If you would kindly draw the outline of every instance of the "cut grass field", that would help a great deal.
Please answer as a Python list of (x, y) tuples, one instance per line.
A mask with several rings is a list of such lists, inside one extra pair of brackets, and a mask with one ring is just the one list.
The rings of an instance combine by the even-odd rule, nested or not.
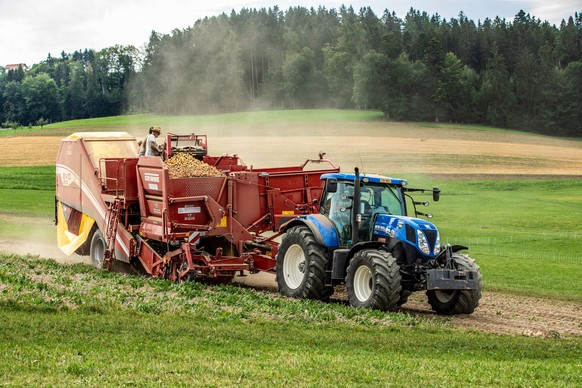
[(446, 322), (427, 320), (404, 314), (352, 309), (346, 305), (294, 300), (232, 286), (206, 286), (199, 283), (176, 283), (96, 271), (85, 265), (63, 266), (49, 260), (4, 256), (0, 261), (0, 376), (9, 385), (61, 386), (156, 385), (221, 386), (225, 385), (274, 386), (293, 384), (303, 386), (410, 386), (427, 385), (450, 386), (574, 386), (578, 383), (582, 350), (580, 338), (540, 338), (499, 336), (451, 329)]

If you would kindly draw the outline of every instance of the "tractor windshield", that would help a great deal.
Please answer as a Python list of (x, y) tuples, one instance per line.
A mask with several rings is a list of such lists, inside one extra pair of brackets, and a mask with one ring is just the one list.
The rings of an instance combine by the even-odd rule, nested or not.
[(378, 213), (387, 213), (395, 215), (405, 215), (405, 207), (402, 192), (399, 186), (381, 184), (367, 183), (362, 186), (361, 190), (360, 213), (364, 216), (366, 215), (371, 217)]

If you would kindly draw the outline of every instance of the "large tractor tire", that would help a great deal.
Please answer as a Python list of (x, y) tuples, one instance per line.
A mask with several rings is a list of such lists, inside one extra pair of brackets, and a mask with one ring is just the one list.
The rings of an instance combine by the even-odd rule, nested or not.
[(98, 269), (103, 269), (104, 258), (106, 247), (106, 243), (100, 230), (96, 229), (91, 240), (90, 249), (90, 256), (93, 266)]
[(428, 301), (434, 311), (439, 314), (443, 315), (466, 314), (471, 314), (479, 304), (482, 291), (482, 278), (479, 267), (474, 260), (467, 255), (455, 253), (453, 259), (456, 265), (459, 270), (468, 270), (477, 272), (477, 288), (473, 290), (433, 290), (427, 291)]
[(358, 308), (367, 308), (385, 311), (396, 307), (401, 297), (401, 277), (400, 270), (395, 258), (388, 252), (379, 250), (367, 249), (356, 253), (348, 266), (346, 279), (349, 304), (353, 307)]
[(280, 293), (285, 296), (296, 298), (323, 300), (328, 299), (334, 291), (332, 286), (325, 286), (325, 278), (328, 258), (326, 249), (317, 243), (310, 229), (305, 226), (296, 226), (289, 230), (285, 235), (279, 248), (276, 263), (276, 279)]

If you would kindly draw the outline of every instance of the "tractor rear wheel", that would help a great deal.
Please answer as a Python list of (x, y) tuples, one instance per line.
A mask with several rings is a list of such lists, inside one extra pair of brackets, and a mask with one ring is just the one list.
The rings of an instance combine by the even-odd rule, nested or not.
[(388, 252), (379, 250), (367, 249), (359, 252), (355, 254), (348, 267), (346, 281), (347, 285), (348, 301), (352, 307), (361, 308), (370, 308), (385, 311), (395, 307), (400, 299), (401, 285), (401, 277), (400, 270), (395, 258)]
[(471, 314), (479, 304), (482, 288), (480, 268), (473, 259), (467, 255), (454, 253), (453, 258), (458, 270), (468, 270), (477, 272), (477, 288), (473, 290), (433, 290), (427, 291), (428, 301), (432, 308), (436, 313), (444, 315), (465, 314)]
[(98, 229), (95, 231), (91, 240), (90, 249), (90, 255), (93, 266), (98, 269), (103, 269), (104, 256), (106, 248), (106, 244), (101, 231)]
[(276, 263), (276, 279), (280, 293), (285, 296), (296, 298), (326, 300), (333, 292), (333, 287), (324, 285), (328, 258), (325, 248), (319, 245), (310, 229), (305, 226), (295, 226), (285, 234), (279, 248)]

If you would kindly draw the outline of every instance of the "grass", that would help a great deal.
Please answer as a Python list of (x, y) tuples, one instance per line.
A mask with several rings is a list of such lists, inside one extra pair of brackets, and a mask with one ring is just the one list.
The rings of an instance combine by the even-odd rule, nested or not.
[(343, 305), (285, 299), (276, 295), (230, 286), (207, 286), (197, 283), (176, 283), (97, 271), (85, 265), (62, 266), (50, 260), (5, 255), (0, 261), (0, 372), (3, 383), (10, 385), (60, 386), (155, 385), (221, 386), (225, 385), (266, 386), (293, 384), (303, 386), (416, 386), (420, 385), (457, 386), (574, 386), (578, 383), (582, 344), (579, 337), (537, 338), (517, 336), (501, 336), (451, 329), (446, 322), (428, 320), (402, 314), (353, 309)]
[[(0, 213), (16, 215), (34, 215), (47, 216), (54, 215), (55, 175), (55, 166), (42, 166), (40, 167), (3, 167), (0, 171), (0, 202), (2, 206)], [(0, 229), (2, 224), (0, 221)]]
[[(341, 303), (326, 304), (284, 298), (269, 293), (231, 286), (208, 286), (198, 283), (178, 283), (98, 271), (84, 265), (62, 266), (51, 260), (0, 254), (0, 377), (4, 386), (107, 386), (130, 385), (278, 386), (290, 384), (302, 386), (575, 386), (579, 384), (582, 353), (581, 337), (544, 338), (494, 335), (454, 329), (446, 320), (433, 320), (405, 314), (352, 309)], [(467, 244), (483, 270), (485, 289), (571, 300), (582, 304), (582, 291), (578, 276), (581, 271), (582, 238), (578, 224), (582, 214), (582, 182), (571, 180), (438, 181), (420, 175), (407, 177), (413, 187), (431, 187), (434, 183), (443, 189), (442, 200), (429, 208), (445, 242)], [(7, 167), (0, 170), (0, 235), (28, 240), (55, 229), (50, 223), (54, 207), (54, 166), (40, 167)], [(384, 120), (378, 112), (346, 111), (274, 111), (208, 116), (124, 116), (55, 124), (40, 130), (1, 131), (0, 136), (24, 133), (66, 135), (75, 130), (123, 130), (127, 127), (153, 125), (194, 127), (230, 124), (267, 125), (271, 122), (354, 120), (358, 122)], [(28, 215), (23, 225), (21, 215)]]
[(195, 128), (200, 126), (229, 125), (253, 125), (273, 123), (312, 122), (330, 122), (337, 121), (360, 122), (381, 121), (386, 120), (382, 112), (357, 110), (331, 110), (281, 110), (250, 112), (243, 112), (209, 115), (186, 115), (182, 116), (145, 114), (137, 115), (127, 115), (67, 121), (45, 125), (42, 129), (38, 127), (24, 128), (13, 130), (0, 131), (0, 136), (9, 136), (27, 134), (41, 135), (46, 131), (51, 131), (51, 135), (60, 134), (65, 135), (70, 134), (72, 129), (76, 131), (89, 131), (93, 128), (98, 127), (100, 131), (107, 130), (118, 130), (122, 127), (134, 126), (144, 128), (150, 127), (154, 123), (163, 127), (177, 127), (186, 126), (190, 128)]
[(434, 214), (432, 221), (439, 227), (444, 243), (467, 245), (471, 249), (467, 252), (477, 260), (482, 270), (486, 289), (521, 294), (533, 295), (582, 302), (582, 284), (575, 275), (582, 272), (582, 233), (578, 223), (582, 216), (582, 180), (511, 180), (507, 179), (476, 181), (432, 181), (427, 178), (417, 177), (417, 181), (411, 181), (411, 185), (431, 187), (434, 183), (443, 189), (440, 202), (431, 204), (431, 210)]
[(419, 126), (429, 128), (449, 128), (467, 130), (485, 131), (492, 132), (498, 132), (502, 133), (505, 132), (515, 132), (515, 130), (505, 129), (490, 126), (482, 125), (461, 124), (447, 123), (425, 122), (421, 122), (423, 123), (418, 123)]

